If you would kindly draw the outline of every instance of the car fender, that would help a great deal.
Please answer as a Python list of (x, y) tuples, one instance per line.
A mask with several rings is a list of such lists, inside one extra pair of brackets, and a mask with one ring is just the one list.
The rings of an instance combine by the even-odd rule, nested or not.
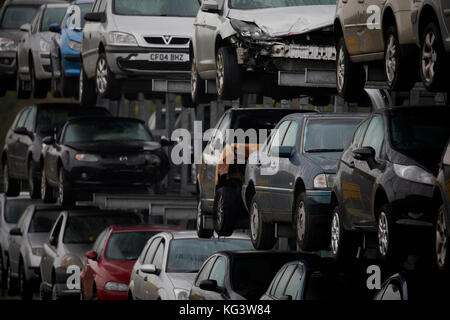
[(231, 26), (231, 23), (230, 19), (227, 18), (218, 28), (216, 34), (216, 39), (218, 35), (219, 36), (224, 40), (231, 37), (232, 36), (237, 34), (236, 30)]

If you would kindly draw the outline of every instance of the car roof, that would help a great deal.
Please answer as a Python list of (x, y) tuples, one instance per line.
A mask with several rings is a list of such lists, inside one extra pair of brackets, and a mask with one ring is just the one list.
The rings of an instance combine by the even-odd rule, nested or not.
[(113, 233), (127, 232), (140, 231), (154, 231), (161, 232), (168, 231), (183, 230), (183, 228), (179, 226), (161, 225), (138, 225), (128, 226), (116, 225), (114, 226), (110, 226), (110, 231)]
[(273, 111), (283, 112), (290, 113), (288, 112), (305, 113), (319, 113), (315, 110), (306, 110), (287, 108), (232, 108), (227, 111), (228, 112), (243, 113), (266, 112), (275, 112)]
[(296, 113), (286, 116), (286, 118), (290, 117), (291, 118), (313, 119), (328, 118), (337, 118), (335, 119), (342, 118), (358, 118), (362, 119), (366, 118), (370, 115), (369, 114), (363, 113), (309, 113), (311, 114), (305, 113)]
[[(181, 239), (199, 239), (196, 231), (171, 231), (169, 232), (163, 232), (166, 234), (174, 240)], [(232, 234), (232, 236), (228, 237), (222, 237), (218, 238), (216, 237), (208, 239), (200, 239), (203, 240), (224, 240), (228, 239), (239, 240), (248, 240), (249, 238), (246, 234), (237, 232)]]
[[(98, 117), (86, 116), (80, 116), (82, 117), (77, 117), (69, 120), (68, 119), (67, 124), (77, 123), (85, 121), (98, 121)], [(113, 117), (107, 121), (110, 121), (108, 122), (119, 121), (124, 121), (140, 123), (145, 125), (145, 122), (139, 119), (133, 118), (117, 117)]]
[(69, 1), (59, 0), (7, 0), (6, 2), (5, 0), (5, 5), (40, 5), (50, 3), (66, 3)]
[(374, 113), (387, 113), (395, 111), (405, 111), (403, 112), (412, 111), (423, 111), (428, 112), (431, 110), (440, 110), (449, 111), (450, 113), (450, 109), (448, 106), (440, 105), (418, 105), (416, 106), (396, 106), (384, 108), (374, 111)]
[(79, 207), (71, 209), (64, 210), (63, 212), (67, 213), (70, 216), (80, 216), (101, 215), (126, 215), (124, 214), (137, 215), (133, 212), (121, 211), (107, 210), (103, 210), (97, 207), (93, 207), (87, 206), (85, 207)]

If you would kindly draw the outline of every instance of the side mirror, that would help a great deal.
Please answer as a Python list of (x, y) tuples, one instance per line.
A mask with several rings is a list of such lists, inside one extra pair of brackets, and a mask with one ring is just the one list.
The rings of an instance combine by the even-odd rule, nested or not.
[(277, 156), (280, 158), (284, 158), (288, 159), (291, 158), (294, 152), (294, 147), (285, 147), (281, 146), (279, 147), (274, 147), (271, 151), (271, 155), (273, 156)]
[(157, 269), (155, 265), (151, 264), (149, 264), (141, 266), (140, 271), (147, 274), (155, 274), (157, 273)]
[(364, 147), (353, 151), (353, 157), (357, 160), (363, 161), (367, 161), (371, 159), (374, 159), (376, 154), (375, 150), (371, 147)]
[(160, 143), (162, 147), (170, 147), (174, 145), (176, 143), (172, 141), (167, 138), (168, 137), (163, 136), (162, 138), (161, 136)]
[(103, 12), (88, 12), (90, 13), (86, 13), (84, 17), (85, 21), (92, 22), (98, 22), (102, 23), (106, 22), (106, 14)]
[(55, 142), (54, 138), (51, 136), (47, 136), (49, 137), (45, 137), (42, 141), (43, 144), (48, 145), (53, 145)]
[(201, 281), (199, 287), (201, 290), (213, 292), (218, 292), (218, 293), (222, 291), (221, 288), (218, 287), (217, 282), (216, 280), (208, 280), (210, 279)]
[(49, 31), (56, 33), (60, 33), (61, 32), (61, 28), (59, 24), (53, 23), (55, 24), (51, 24), (49, 28)]
[(20, 135), (28, 135), (28, 130), (24, 127), (19, 127), (14, 129), (14, 133)]
[(30, 32), (31, 30), (31, 24), (27, 23), (28, 24), (24, 24), (20, 27), (20, 31), (26, 32)]
[(56, 238), (53, 236), (52, 235), (49, 239), (49, 244), (52, 246), (56, 247), (57, 245), (57, 238)]
[(293, 300), (292, 297), (293, 296), (287, 295), (280, 297), (279, 300), (284, 301), (291, 301)]
[(97, 260), (98, 256), (96, 251), (88, 251), (85, 255), (87, 259), (92, 260)]
[(9, 234), (12, 236), (22, 236), (22, 233), (20, 228), (14, 228), (12, 229), (11, 229)]
[(201, 7), (201, 11), (211, 13), (219, 13), (220, 11), (218, 2), (215, 0), (204, 0), (202, 3)]

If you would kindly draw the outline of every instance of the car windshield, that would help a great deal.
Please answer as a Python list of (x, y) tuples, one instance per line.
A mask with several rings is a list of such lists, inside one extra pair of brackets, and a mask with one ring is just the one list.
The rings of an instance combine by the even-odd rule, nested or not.
[(62, 8), (49, 8), (45, 10), (41, 21), (41, 25), (40, 30), (41, 32), (45, 32), (49, 31), (50, 25), (55, 24), (56, 24), (60, 25), (63, 18), (67, 10), (68, 9), (64, 7)]
[(152, 141), (152, 138), (149, 132), (142, 123), (123, 119), (110, 119), (107, 121), (101, 122), (90, 120), (74, 122), (66, 127), (64, 141), (66, 143), (88, 142), (111, 141)]
[(127, 214), (99, 215), (92, 213), (92, 215), (72, 216), (68, 219), (64, 235), (63, 242), (67, 244), (87, 244), (95, 242), (98, 235), (107, 227), (113, 225), (128, 225), (139, 224), (141, 221), (137, 215), (128, 213)]
[(303, 149), (305, 153), (315, 153), (338, 152), (342, 152), (351, 140), (356, 129), (362, 120), (358, 118), (348, 119), (312, 119), (308, 120), (305, 128), (304, 141), (304, 145)]
[(87, 3), (85, 4), (81, 4), (72, 6), (67, 14), (66, 27), (70, 29), (81, 29), (83, 28), (85, 24), (85, 20), (84, 18), (85, 14), (90, 12), (93, 4), (91, 3)]
[(191, 17), (195, 17), (197, 14), (200, 7), (200, 4), (198, 0), (154, 0), (150, 1), (146, 0), (114, 0), (113, 12), (118, 15), (128, 15), (151, 16), (168, 16)]
[(62, 106), (58, 108), (43, 108), (39, 110), (38, 120), (37, 125), (38, 131), (41, 136), (45, 136), (52, 135), (54, 131), (59, 132), (67, 121), (72, 118), (83, 116), (108, 116), (109, 114), (106, 109), (96, 108), (90, 108), (82, 109), (84, 108), (68, 109)]
[(138, 232), (122, 232), (114, 233), (111, 235), (106, 248), (105, 257), (108, 260), (137, 260), (142, 250), (147, 242), (151, 237), (157, 233), (156, 231), (140, 231)]
[(249, 10), (255, 9), (278, 8), (284, 7), (303, 6), (326, 5), (336, 5), (338, 0), (230, 0), (230, 8), (236, 9)]
[(252, 244), (249, 240), (227, 239), (210, 239), (206, 240), (196, 239), (180, 239), (171, 241), (170, 246), (166, 272), (171, 273), (197, 273), (206, 259), (217, 252), (224, 251), (254, 250)]
[(24, 24), (30, 23), (37, 12), (39, 7), (37, 6), (8, 6), (5, 10), (1, 22), (1, 29), (13, 29), (17, 30)]
[(24, 199), (8, 199), (6, 203), (5, 221), (10, 224), (15, 224), (17, 223), (27, 207), (30, 205), (30, 200)]
[(28, 231), (28, 233), (49, 233), (51, 230), (54, 224), (60, 213), (60, 210), (52, 210), (54, 211), (48, 210), (37, 210), (34, 214), (31, 221)]

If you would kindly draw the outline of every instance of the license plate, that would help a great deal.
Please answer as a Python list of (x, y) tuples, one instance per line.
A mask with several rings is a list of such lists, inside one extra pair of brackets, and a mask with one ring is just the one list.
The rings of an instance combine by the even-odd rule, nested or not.
[(150, 53), (149, 61), (154, 62), (188, 62), (189, 60), (189, 54), (183, 53)]

